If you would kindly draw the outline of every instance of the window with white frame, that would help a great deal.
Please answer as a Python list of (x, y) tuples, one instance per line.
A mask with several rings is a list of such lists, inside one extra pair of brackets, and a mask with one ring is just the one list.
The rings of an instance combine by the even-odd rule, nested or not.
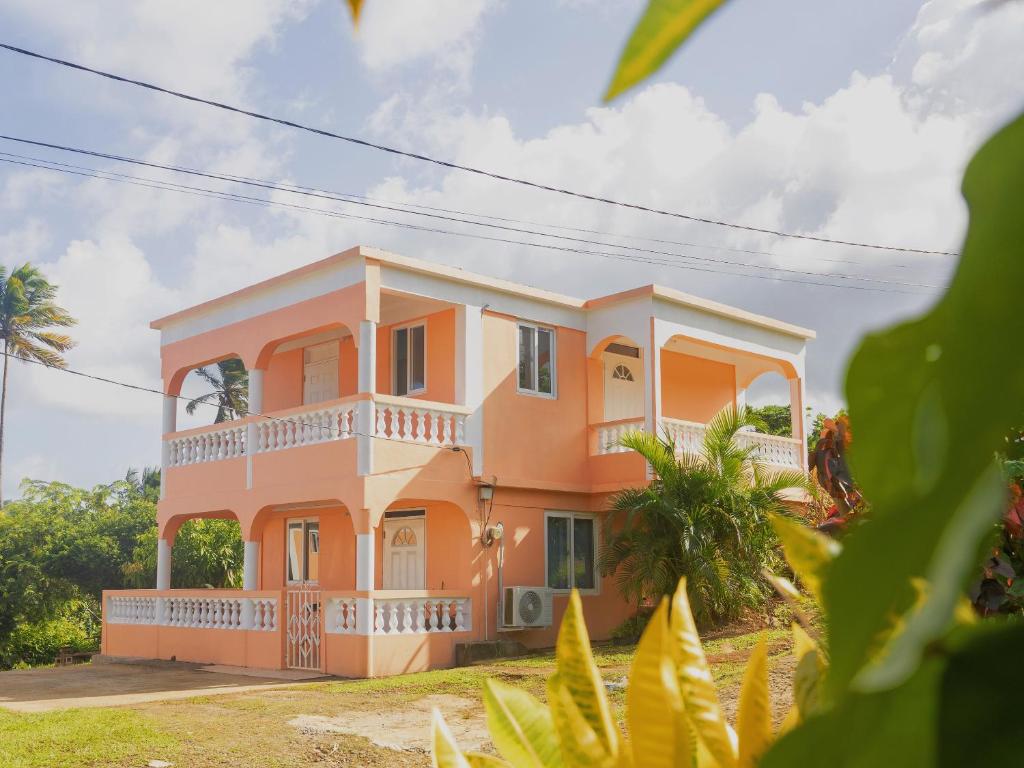
[(395, 329), (393, 333), (392, 355), (393, 359), (393, 394), (399, 396), (418, 394), (425, 391), (425, 324), (419, 324)]
[(547, 511), (545, 516), (546, 564), (546, 586), (554, 590), (569, 590), (575, 588), (583, 592), (596, 592), (598, 587), (597, 565), (597, 521), (594, 515), (584, 513), (553, 511)]
[(526, 323), (518, 323), (518, 390), (522, 392), (553, 397), (555, 393), (555, 334), (553, 329)]

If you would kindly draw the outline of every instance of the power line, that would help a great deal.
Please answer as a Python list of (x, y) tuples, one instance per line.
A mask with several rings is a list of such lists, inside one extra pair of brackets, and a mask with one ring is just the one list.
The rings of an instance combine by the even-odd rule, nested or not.
[[(149, 188), (254, 205), (264, 205), (298, 210), (309, 213), (425, 232), (577, 254), (588, 255), (628, 262), (642, 263), (684, 270), (832, 288), (921, 295), (919, 291), (795, 279), (770, 275), (723, 270), (655, 258), (646, 258), (634, 255), (548, 244), (424, 226), (398, 221), (369, 217), (221, 191), (138, 177), (94, 169), (87, 169), (53, 161), (30, 159), (14, 160), (12, 153), (0, 153), (0, 162)], [(870, 278), (843, 276), (847, 279), (887, 282)], [(781, 268), (747, 265), (751, 268), (773, 271)], [(906, 284), (912, 287), (931, 288), (925, 284)], [(681, 259), (698, 258), (680, 254)], [(821, 273), (806, 273), (814, 276)], [(50, 163), (59, 167), (43, 164)]]
[[(443, 216), (432, 216), (422, 211), (472, 217), (510, 223), (616, 238), (773, 257), (792, 259), (794, 255), (748, 248), (657, 238), (526, 220), (414, 203), (400, 203), (362, 195), (257, 178), (226, 173), (211, 173), (187, 166), (161, 164), (132, 157), (37, 140), (0, 134), (0, 139), (24, 144), (175, 172), (200, 176), (292, 193), (324, 198), (347, 203), (442, 219), (461, 221), (479, 226), (495, 227), (485, 222), (469, 221)], [(501, 227), (526, 233), (628, 249), (633, 247), (616, 243), (597, 242), (576, 238), (566, 238), (546, 232), (535, 232), (507, 227)], [(863, 265), (862, 261), (815, 256), (815, 261)], [(888, 264), (890, 268), (910, 268), (904, 264)], [(759, 269), (761, 265), (750, 265)]]
[(532, 188), (614, 206), (706, 224), (786, 238), (798, 239), (838, 245), (932, 255), (959, 256), (952, 252), (866, 243), (757, 227), (687, 214), (580, 192), (468, 166), (314, 127), (166, 88), (144, 81), (115, 74), (1, 42), (0, 47), (12, 52), (160, 93), (268, 122), (396, 155), (434, 164), (443, 167)]

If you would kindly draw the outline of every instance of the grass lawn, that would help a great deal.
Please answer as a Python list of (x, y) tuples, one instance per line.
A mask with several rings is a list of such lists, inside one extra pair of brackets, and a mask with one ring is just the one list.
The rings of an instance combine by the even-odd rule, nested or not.
[[(0, 768), (144, 768), (149, 760), (167, 760), (179, 768), (210, 768), (225, 766), (426, 766), (431, 763), (424, 744), (431, 706), (440, 706), (460, 739), (486, 737), (480, 703), (483, 680), (495, 676), (544, 697), (545, 680), (553, 670), (553, 653), (544, 654), (470, 667), (373, 680), (320, 682), (273, 689), (103, 709), (83, 709), (40, 714), (13, 714), (0, 709)], [(743, 667), (758, 634), (753, 633), (706, 641), (705, 646), (726, 712), (733, 717)], [(769, 629), (776, 720), (781, 719), (788, 707), (788, 684), (792, 671), (788, 633)], [(598, 646), (594, 655), (606, 681), (619, 680), (627, 674), (633, 651), (632, 647)], [(610, 699), (621, 712), (625, 694), (616, 690)], [(396, 737), (403, 746), (399, 751), (379, 744)]]

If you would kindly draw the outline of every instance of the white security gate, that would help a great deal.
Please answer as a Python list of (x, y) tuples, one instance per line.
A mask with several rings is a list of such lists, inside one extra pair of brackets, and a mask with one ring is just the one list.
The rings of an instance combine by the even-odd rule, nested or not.
[(320, 590), (300, 586), (287, 591), (287, 616), (286, 667), (294, 669), (321, 671), (322, 667), (321, 651), (323, 626), (323, 615)]

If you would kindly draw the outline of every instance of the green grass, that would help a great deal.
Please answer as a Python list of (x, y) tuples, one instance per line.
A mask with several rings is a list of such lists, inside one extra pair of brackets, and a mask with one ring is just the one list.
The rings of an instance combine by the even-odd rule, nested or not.
[(17, 714), (0, 710), (0, 767), (5, 768), (80, 768), (121, 764), (130, 760), (132, 765), (145, 765), (147, 760), (161, 758), (165, 752), (174, 749), (174, 740), (160, 732), (150, 716), (126, 709), (82, 709), (38, 714)]

